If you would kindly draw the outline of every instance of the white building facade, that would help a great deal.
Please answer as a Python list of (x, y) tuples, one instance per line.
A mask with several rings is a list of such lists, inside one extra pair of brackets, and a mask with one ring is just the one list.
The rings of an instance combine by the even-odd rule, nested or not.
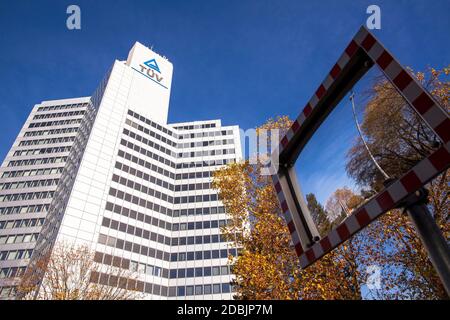
[[(127, 61), (115, 61), (110, 71), (92, 97), (44, 102), (35, 106), (0, 169), (0, 295), (4, 298), (14, 296), (14, 288), (18, 278), (31, 259), (60, 242), (89, 245), (95, 253), (95, 262), (131, 270), (139, 276), (132, 284), (149, 299), (232, 299), (231, 283), (232, 277), (227, 258), (238, 253), (220, 234), (220, 227), (226, 223), (228, 215), (211, 184), (213, 171), (226, 164), (239, 161), (242, 157), (238, 126), (221, 126), (220, 120), (167, 124), (173, 66), (169, 61), (137, 42), (130, 51)], [(108, 274), (98, 274), (94, 280), (104, 284), (112, 284)], [(23, 242), (25, 234), (29, 241)]]

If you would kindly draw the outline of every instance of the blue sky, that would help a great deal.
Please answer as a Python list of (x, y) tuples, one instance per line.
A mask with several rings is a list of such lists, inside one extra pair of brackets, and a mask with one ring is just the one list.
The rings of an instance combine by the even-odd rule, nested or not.
[[(2, 113), (0, 132), (0, 156), (2, 160), (34, 104), (46, 100), (91, 95), (115, 58), (124, 59), (135, 40), (151, 46), (159, 53), (168, 57), (174, 65), (174, 73), (169, 118), (170, 122), (221, 118), (224, 124), (238, 124), (244, 129), (252, 128), (271, 117), (283, 114), (296, 117), (361, 24), (365, 23), (367, 6), (376, 3), (382, 8), (382, 29), (375, 33), (403, 64), (422, 70), (428, 65), (441, 67), (449, 63), (450, 47), (448, 40), (450, 1), (298, 1), (246, 1), (222, 0), (162, 1), (1, 1), (0, 3), (0, 41), (2, 49), (0, 53), (0, 109)], [(66, 7), (71, 4), (80, 5), (82, 17), (82, 30), (70, 31), (66, 28)]]
[[(361, 186), (356, 185), (354, 181), (348, 177), (345, 169), (348, 158), (347, 157), (348, 150), (358, 141), (361, 139), (356, 127), (352, 110), (349, 92), (334, 109), (311, 138), (301, 153), (296, 163), (295, 167), (298, 178), (301, 183), (302, 191), (305, 197), (308, 193), (314, 193), (318, 201), (325, 206), (328, 199), (336, 189), (346, 187), (352, 189), (355, 193), (359, 193)], [(374, 79), (382, 75), (378, 68), (372, 68), (355, 84), (352, 90), (355, 94), (354, 100), (356, 113), (360, 124), (362, 124), (365, 106), (368, 101), (367, 93), (374, 83)]]

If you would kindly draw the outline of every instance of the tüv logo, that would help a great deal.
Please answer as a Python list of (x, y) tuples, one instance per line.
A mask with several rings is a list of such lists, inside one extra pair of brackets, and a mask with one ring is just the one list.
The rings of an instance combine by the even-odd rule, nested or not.
[(141, 72), (153, 79), (156, 79), (160, 83), (163, 79), (162, 75), (161, 77), (161, 72), (157, 63), (155, 59), (151, 59), (141, 64), (140, 63)]
[(158, 72), (158, 73), (162, 73), (161, 72), (157, 63), (155, 59), (150, 59), (152, 60), (149, 60), (145, 62), (144, 61), (144, 65), (145, 65), (154, 70)]

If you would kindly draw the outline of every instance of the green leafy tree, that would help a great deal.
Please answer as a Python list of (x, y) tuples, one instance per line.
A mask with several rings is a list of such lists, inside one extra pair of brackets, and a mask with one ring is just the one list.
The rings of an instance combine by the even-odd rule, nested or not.
[(328, 215), (323, 206), (317, 201), (316, 196), (312, 193), (306, 194), (307, 205), (313, 219), (313, 220), (317, 227), (320, 235), (323, 236), (327, 234), (331, 229), (331, 224), (328, 218)]

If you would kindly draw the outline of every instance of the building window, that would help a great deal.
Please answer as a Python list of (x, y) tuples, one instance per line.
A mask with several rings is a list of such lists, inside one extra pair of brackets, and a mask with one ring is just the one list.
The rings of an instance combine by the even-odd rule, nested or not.
[(215, 276), (220, 275), (220, 267), (216, 266), (214, 267), (212, 267), (212, 275)]
[(202, 295), (203, 293), (203, 289), (201, 285), (197, 285), (196, 287), (195, 285), (195, 295)]
[(222, 286), (222, 293), (230, 293), (231, 289), (230, 291), (230, 284), (226, 283), (223, 283)]
[(192, 286), (187, 286), (186, 289), (186, 294), (187, 296), (194, 295), (194, 287)]
[(207, 294), (211, 294), (211, 285), (207, 284), (209, 285), (204, 285), (204, 292), (205, 296)]

